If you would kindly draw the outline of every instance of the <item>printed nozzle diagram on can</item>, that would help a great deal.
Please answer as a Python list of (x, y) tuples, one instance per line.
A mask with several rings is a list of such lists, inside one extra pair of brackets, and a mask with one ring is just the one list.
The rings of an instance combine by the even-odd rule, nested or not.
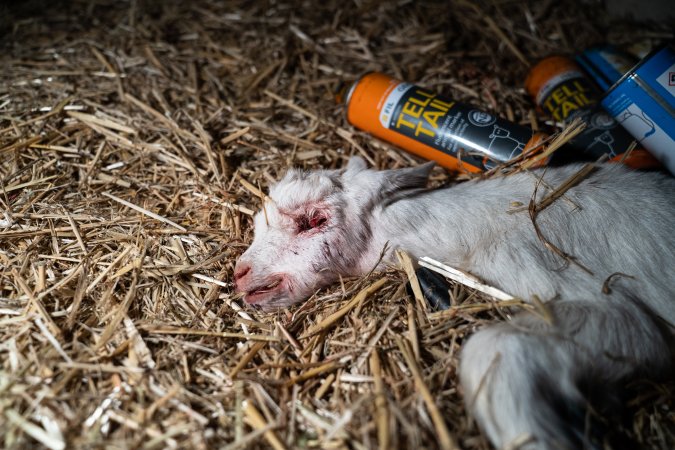
[(507, 161), (537, 146), (545, 136), (525, 127), (500, 118), (493, 114), (452, 100), (418, 86), (395, 79), (382, 73), (373, 72), (365, 75), (351, 85), (342, 99), (346, 105), (348, 121), (354, 126), (421, 157), (435, 161), (442, 166), (454, 171), (469, 172), (481, 172)]

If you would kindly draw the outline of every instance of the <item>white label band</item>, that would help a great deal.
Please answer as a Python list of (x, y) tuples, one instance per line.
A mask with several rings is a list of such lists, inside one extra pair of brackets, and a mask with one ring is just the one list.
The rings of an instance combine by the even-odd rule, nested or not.
[(388, 95), (382, 108), (379, 116), (381, 124), (384, 128), (389, 128), (391, 118), (397, 104), (401, 98), (413, 85), (409, 83), (402, 82), (397, 85)]

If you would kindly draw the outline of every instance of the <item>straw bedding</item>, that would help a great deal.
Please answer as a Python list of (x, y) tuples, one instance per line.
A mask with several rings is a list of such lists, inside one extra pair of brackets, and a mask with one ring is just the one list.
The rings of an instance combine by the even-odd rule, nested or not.
[[(669, 31), (610, 21), (594, 2), (437, 2), (149, 1), (76, 0), (67, 2), (32, 1), (0, 7), (0, 443), (3, 448), (372, 448), (379, 447), (489, 449), (489, 445), (466, 415), (456, 378), (457, 356), (463, 339), (484, 323), (508, 317), (514, 310), (460, 285), (453, 286), (453, 309), (432, 313), (405, 293), (406, 273), (398, 268), (362, 279), (351, 279), (319, 292), (303, 305), (269, 314), (249, 309), (234, 292), (231, 280), (234, 264), (252, 238), (251, 214), (261, 206), (261, 193), (290, 167), (340, 167), (351, 154), (360, 154), (379, 169), (415, 165), (417, 159), (350, 127), (332, 96), (339, 84), (369, 70), (380, 70), (534, 127), (543, 125), (521, 87), (529, 63), (550, 53), (568, 53), (605, 40), (625, 47), (669, 37)], [(648, 448), (666, 449), (675, 447), (672, 384), (634, 383), (626, 432)], [(432, 183), (445, 184), (451, 175), (436, 168)]]

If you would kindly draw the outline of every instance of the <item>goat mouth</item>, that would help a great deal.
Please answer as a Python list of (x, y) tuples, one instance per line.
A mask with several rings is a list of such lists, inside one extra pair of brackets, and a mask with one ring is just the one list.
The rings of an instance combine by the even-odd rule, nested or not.
[(268, 283), (246, 291), (245, 294), (245, 301), (250, 304), (262, 303), (272, 297), (284, 288), (283, 280), (285, 280), (281, 277), (275, 279)]

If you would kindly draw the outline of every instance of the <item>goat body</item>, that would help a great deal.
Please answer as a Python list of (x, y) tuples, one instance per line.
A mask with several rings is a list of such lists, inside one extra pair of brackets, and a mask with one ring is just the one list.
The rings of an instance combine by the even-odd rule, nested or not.
[[(540, 201), (581, 168), (576, 165), (463, 183), (447, 189), (424, 190), (433, 163), (406, 169), (383, 171), (368, 170), (361, 158), (352, 158), (345, 170), (305, 172), (292, 170), (272, 189), (264, 211), (255, 216), (255, 240), (236, 265), (234, 280), (247, 302), (267, 308), (285, 306), (304, 299), (342, 275), (363, 275), (379, 264), (379, 269), (393, 262), (393, 251), (399, 247), (416, 257), (428, 256), (473, 274), (492, 285), (526, 301), (536, 297), (546, 303), (553, 319), (550, 323), (526, 312), (517, 314), (510, 322), (493, 325), (478, 331), (464, 344), (461, 356), (460, 379), (468, 406), (493, 444), (500, 448), (524, 439), (523, 449), (572, 449), (592, 445), (583, 421), (588, 387), (609, 386), (640, 374), (670, 376), (672, 370), (675, 278), (673, 274), (675, 259), (675, 180), (663, 174), (634, 172), (616, 164), (603, 164), (537, 215), (538, 234), (525, 205)], [(571, 257), (565, 258), (545, 247), (542, 237)]]

